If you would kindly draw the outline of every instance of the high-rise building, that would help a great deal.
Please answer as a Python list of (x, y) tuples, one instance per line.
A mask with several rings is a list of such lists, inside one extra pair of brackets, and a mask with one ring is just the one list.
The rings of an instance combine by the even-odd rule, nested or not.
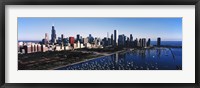
[(97, 45), (99, 46), (101, 42), (101, 39), (99, 38), (97, 38)]
[(47, 47), (48, 42), (47, 39), (43, 38), (45, 39), (42, 39), (42, 44), (45, 44)]
[(42, 44), (45, 44), (47, 46), (49, 43), (48, 35), (49, 34), (45, 33), (45, 38), (42, 40)]
[(62, 35), (61, 33), (61, 39), (63, 42), (64, 37), (63, 33)]
[(127, 39), (125, 43), (126, 43), (126, 47), (130, 47), (130, 38), (128, 36)]
[(95, 37), (94, 42), (94, 47), (98, 47), (100, 45), (101, 39), (97, 37)]
[(61, 37), (58, 37), (57, 42), (58, 44), (62, 45), (62, 41)]
[(149, 38), (147, 42), (147, 47), (149, 47), (151, 43), (151, 39)]
[(108, 45), (112, 45), (111, 40), (111, 38), (108, 38), (107, 41), (108, 41)]
[(94, 45), (96, 48), (97, 44), (97, 38), (95, 38), (94, 41)]
[(88, 38), (83, 38), (83, 44), (87, 44), (88, 42)]
[(74, 38), (75, 37), (69, 37), (69, 42), (72, 46), (73, 45), (75, 41)]
[(83, 43), (83, 39), (81, 35), (80, 38), (80, 43)]
[(139, 45), (138, 39), (136, 38), (134, 42), (134, 47), (138, 47)]
[(49, 42), (49, 38), (47, 33), (45, 33), (45, 38), (47, 41), (48, 42)]
[(118, 30), (114, 30), (114, 46), (117, 46), (118, 44)]
[(113, 34), (111, 34), (111, 45), (114, 45)]
[(77, 34), (76, 41), (77, 43), (78, 41), (81, 42), (81, 38), (80, 34)]
[(130, 41), (132, 42), (133, 41), (133, 37), (131, 33), (130, 35)]
[(140, 37), (139, 41), (138, 45), (140, 46), (138, 47), (142, 47), (142, 41)]
[(126, 45), (126, 37), (123, 33), (124, 37), (124, 45)]
[(159, 36), (157, 39), (157, 46), (160, 46), (161, 44), (161, 38)]
[(130, 34), (130, 41), (126, 43), (130, 43), (129, 44), (130, 47), (134, 47), (135, 44), (134, 43), (132, 34)]
[(64, 38), (63, 41), (63, 45), (66, 46), (68, 45), (69, 41), (69, 39), (68, 38)]
[(91, 43), (95, 40), (94, 39), (90, 33), (88, 39), (89, 39), (89, 43)]
[(51, 33), (52, 31), (51, 38), (51, 43), (56, 43), (56, 29), (55, 31), (54, 25), (53, 24), (52, 29)]
[(107, 37), (104, 37), (102, 40), (102, 45), (104, 46), (108, 46), (108, 41)]
[(119, 34), (118, 45), (119, 46), (125, 46), (125, 39), (126, 41), (125, 36), (124, 34), (120, 35)]
[(141, 43), (142, 46), (140, 47), (146, 47), (146, 43), (147, 45), (146, 40), (145, 38), (142, 38), (142, 45)]
[(81, 44), (80, 41), (77, 41), (76, 46), (76, 48), (81, 48)]

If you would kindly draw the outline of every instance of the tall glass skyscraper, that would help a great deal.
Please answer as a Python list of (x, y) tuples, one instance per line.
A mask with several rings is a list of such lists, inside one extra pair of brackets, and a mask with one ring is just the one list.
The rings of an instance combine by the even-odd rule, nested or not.
[(118, 30), (114, 30), (114, 46), (117, 46), (118, 42)]
[(56, 31), (54, 27), (54, 26), (53, 24), (52, 28), (51, 41), (52, 43), (56, 43)]
[(111, 33), (111, 45), (114, 45), (113, 33), (112, 35)]
[(79, 42), (77, 41), (81, 42), (81, 38), (80, 34), (77, 34), (76, 41)]
[(132, 42), (133, 41), (133, 37), (131, 33), (130, 35), (130, 41)]
[(157, 46), (160, 46), (161, 44), (161, 38), (159, 36), (157, 39)]

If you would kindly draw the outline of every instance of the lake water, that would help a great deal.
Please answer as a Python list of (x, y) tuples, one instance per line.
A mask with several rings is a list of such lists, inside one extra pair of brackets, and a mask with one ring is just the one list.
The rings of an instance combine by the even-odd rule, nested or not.
[[(182, 46), (182, 41), (161, 41), (161, 45), (165, 45), (176, 46)], [(151, 41), (151, 45), (157, 45), (157, 41)]]
[(59, 70), (181, 70), (182, 68), (182, 48), (158, 48), (154, 49), (138, 50), (136, 50), (130, 51), (117, 53), (107, 56), (94, 59), (80, 63), (74, 64), (75, 65), (71, 65), (64, 67), (56, 69)]

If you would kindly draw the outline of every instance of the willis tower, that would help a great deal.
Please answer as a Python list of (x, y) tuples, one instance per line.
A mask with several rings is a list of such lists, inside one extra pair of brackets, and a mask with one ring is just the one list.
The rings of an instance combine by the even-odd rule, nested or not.
[(54, 27), (54, 25), (52, 25), (52, 29), (51, 33), (52, 31), (51, 38), (51, 43), (56, 43), (56, 31)]

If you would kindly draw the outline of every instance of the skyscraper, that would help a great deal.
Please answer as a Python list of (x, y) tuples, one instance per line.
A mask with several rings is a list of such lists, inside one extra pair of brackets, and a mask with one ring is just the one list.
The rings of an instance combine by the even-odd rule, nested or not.
[(69, 37), (69, 42), (72, 46), (74, 43), (74, 37)]
[(55, 31), (54, 25), (53, 24), (52, 29), (51, 33), (52, 31), (51, 38), (51, 43), (56, 43), (56, 29)]
[(150, 37), (147, 42), (147, 47), (149, 47), (151, 43), (149, 42), (151, 42)]
[(138, 39), (136, 38), (134, 42), (134, 47), (138, 47), (139, 45)]
[(80, 36), (80, 42), (83, 43), (83, 38), (84, 37)]
[(132, 42), (133, 41), (133, 37), (131, 33), (130, 35), (130, 41)]
[(64, 37), (63, 33), (62, 35), (61, 33), (61, 39), (63, 42)]
[(114, 46), (117, 46), (118, 44), (118, 30), (114, 30)]
[(111, 34), (111, 45), (114, 45), (113, 34)]
[(141, 42), (142, 40), (142, 45), (141, 43), (142, 46), (140, 47), (146, 47), (146, 39), (144, 38), (142, 38)]
[(140, 37), (139, 42), (139, 47), (142, 47), (142, 39)]
[(42, 43), (46, 45), (47, 46), (49, 42), (48, 35), (49, 34), (45, 33), (45, 37), (42, 41)]
[(80, 41), (81, 39), (81, 38), (80, 34), (77, 34), (77, 35), (76, 41), (79, 42), (77, 41), (82, 42)]
[(160, 46), (161, 44), (161, 38), (159, 36), (157, 39), (157, 46)]
[(92, 43), (94, 39), (90, 33), (88, 39), (89, 39), (89, 43)]
[(108, 46), (107, 36), (106, 38), (105, 36), (102, 40), (103, 45), (102, 43), (103, 46)]
[(69, 39), (68, 38), (64, 38), (63, 41), (64, 46), (67, 46), (69, 42)]
[(60, 39), (61, 48), (64, 44), (64, 36), (65, 35), (61, 34), (61, 41)]
[(127, 39), (125, 43), (126, 43), (126, 47), (130, 47), (130, 38), (128, 36)]
[(118, 44), (118, 45), (122, 47), (126, 45), (125, 44), (126, 37), (123, 33), (122, 35), (119, 35)]
[(88, 38), (83, 38), (83, 44), (87, 44), (88, 42)]

